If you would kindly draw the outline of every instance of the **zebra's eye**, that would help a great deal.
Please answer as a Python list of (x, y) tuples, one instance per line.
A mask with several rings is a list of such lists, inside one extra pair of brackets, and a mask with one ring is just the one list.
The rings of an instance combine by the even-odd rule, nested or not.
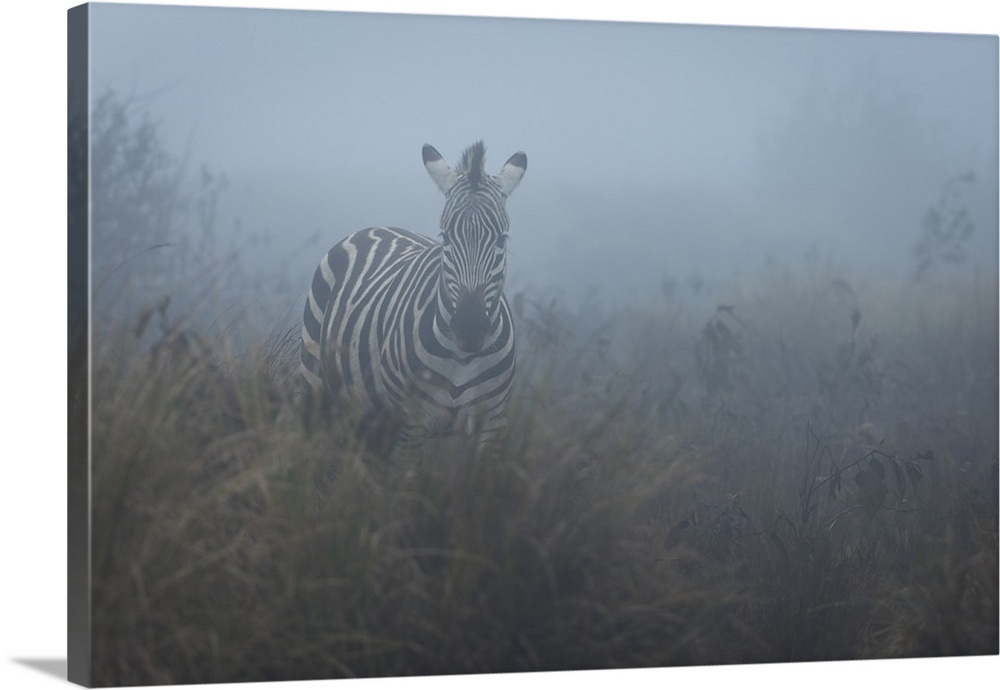
[(504, 249), (506, 245), (507, 241), (507, 234), (502, 234), (496, 239), (496, 244), (499, 249)]

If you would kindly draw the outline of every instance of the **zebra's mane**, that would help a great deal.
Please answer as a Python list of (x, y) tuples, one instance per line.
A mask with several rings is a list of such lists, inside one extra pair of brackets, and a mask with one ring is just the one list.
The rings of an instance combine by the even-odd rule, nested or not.
[(462, 157), (458, 166), (459, 171), (467, 174), (470, 185), (473, 190), (478, 189), (481, 181), (484, 168), (485, 152), (485, 144), (481, 139), (470, 146), (463, 152)]

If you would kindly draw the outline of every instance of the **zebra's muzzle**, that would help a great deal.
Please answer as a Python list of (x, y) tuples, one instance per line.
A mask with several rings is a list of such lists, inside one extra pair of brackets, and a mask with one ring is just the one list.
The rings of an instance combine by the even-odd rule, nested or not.
[(456, 342), (461, 349), (466, 352), (476, 352), (482, 349), (486, 335), (490, 332), (491, 323), (487, 313), (484, 296), (484, 288), (480, 287), (472, 291), (465, 289), (461, 290), (458, 299), (455, 312), (451, 320), (450, 326)]

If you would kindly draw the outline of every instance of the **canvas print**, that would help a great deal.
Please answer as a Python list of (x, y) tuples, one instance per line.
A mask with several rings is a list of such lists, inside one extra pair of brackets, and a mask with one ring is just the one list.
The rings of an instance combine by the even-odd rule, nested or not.
[(122, 686), (986, 655), (998, 654), (998, 37), (872, 32), (92, 3), (69, 11), (69, 417), (69, 679), (86, 686)]

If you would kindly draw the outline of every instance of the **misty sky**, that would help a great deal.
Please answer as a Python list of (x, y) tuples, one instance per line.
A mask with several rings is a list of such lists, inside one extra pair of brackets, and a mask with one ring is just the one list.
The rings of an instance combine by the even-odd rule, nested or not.
[(556, 286), (572, 294), (594, 285), (611, 296), (656, 295), (663, 278), (701, 274), (714, 280), (761, 266), (767, 256), (794, 263), (810, 252), (851, 267), (903, 276), (914, 267), (910, 253), (924, 215), (949, 177), (973, 170), (977, 178), (968, 201), (976, 227), (974, 261), (994, 276), (997, 271), (997, 37), (509, 19), (460, 18), (306, 11), (91, 5), (91, 85), (94, 95), (111, 88), (150, 111), (172, 153), (227, 175), (230, 184), (220, 204), (219, 231), (272, 238), (263, 253), (247, 252), (250, 263), (297, 247), (287, 269), (300, 276), (303, 294), (319, 256), (344, 235), (369, 225), (397, 225), (436, 237), (443, 199), (421, 165), (421, 145), (431, 142), (452, 163), (473, 140), (486, 139), (488, 172), (495, 173), (512, 152), (527, 152), (528, 172), (507, 205), (511, 220), (509, 287)]

